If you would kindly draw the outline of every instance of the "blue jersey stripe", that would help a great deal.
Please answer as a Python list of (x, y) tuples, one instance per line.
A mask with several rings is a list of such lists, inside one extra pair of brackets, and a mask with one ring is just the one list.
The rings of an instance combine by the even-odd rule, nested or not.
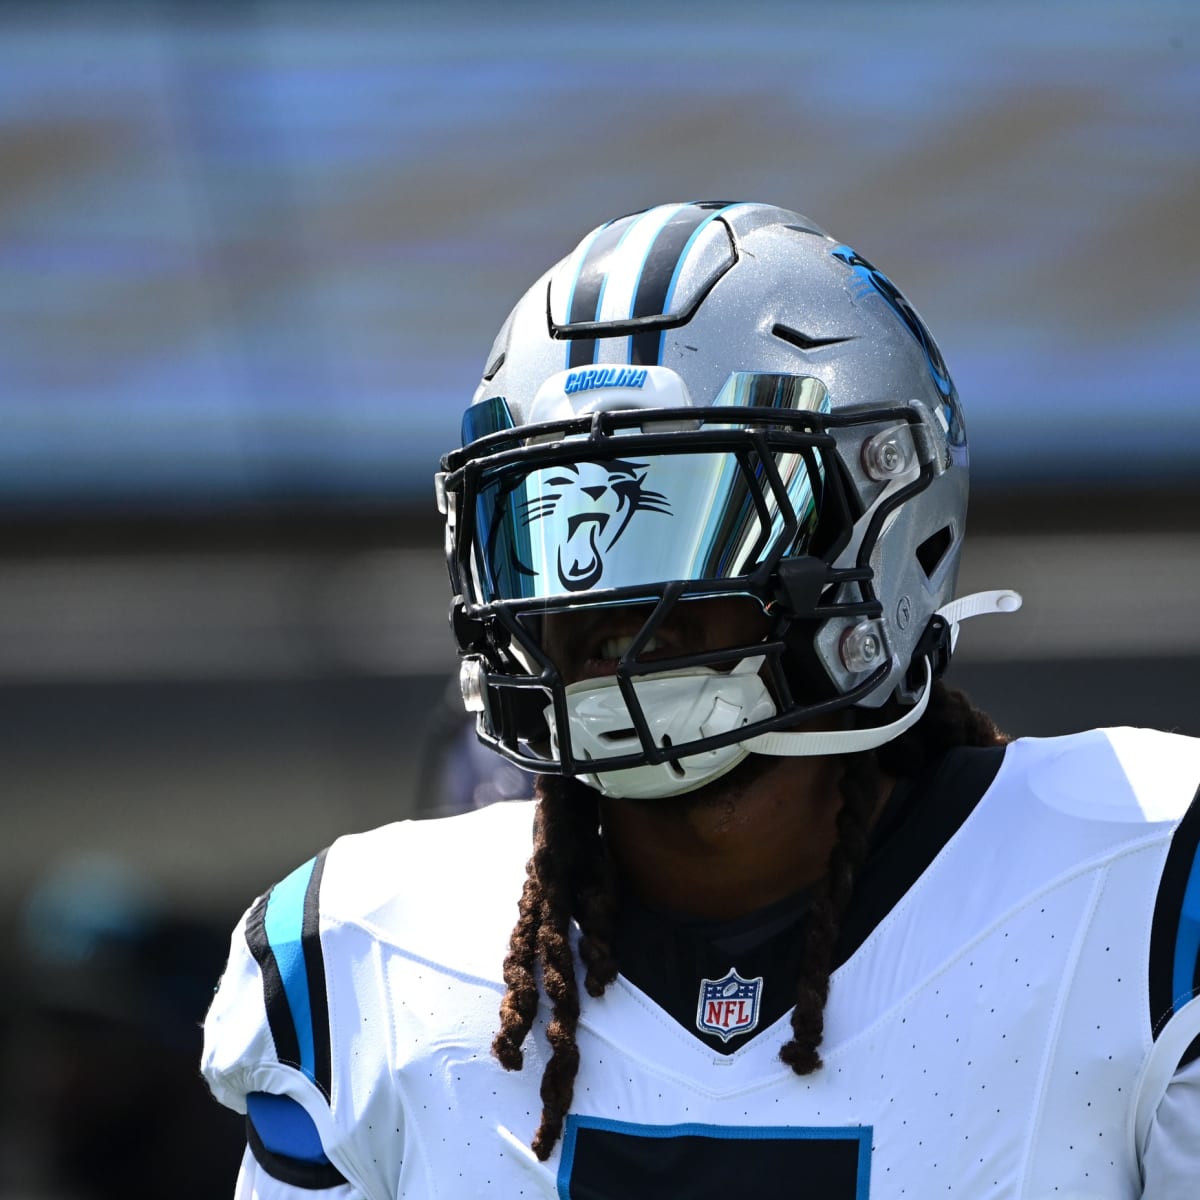
[(1152, 922), (1148, 966), (1150, 1028), (1155, 1037), (1177, 1009), (1194, 996), (1200, 983), (1200, 795), (1199, 791), (1173, 834), (1161, 874)]
[(1200, 853), (1193, 861), (1183, 900), (1175, 946), (1172, 981), (1174, 1006), (1178, 1007), (1185, 1003), (1195, 994), (1197, 965), (1200, 960)]
[(303, 941), (305, 897), (316, 861), (315, 857), (295, 870), (272, 889), (266, 906), (264, 927), (268, 942), (277, 964), (290, 1012), (299, 1050), (299, 1066), (309, 1078), (316, 1080), (316, 1061), (312, 1015)]

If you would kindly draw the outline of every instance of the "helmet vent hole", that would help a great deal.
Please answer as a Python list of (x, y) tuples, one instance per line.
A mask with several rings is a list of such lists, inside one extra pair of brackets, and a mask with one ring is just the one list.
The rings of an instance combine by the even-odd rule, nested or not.
[(942, 561), (950, 547), (952, 542), (952, 532), (950, 526), (945, 526), (922, 542), (916, 551), (916, 556), (927, 578), (931, 578)]
[(612, 742), (623, 741), (636, 737), (636, 730), (631, 727), (622, 729), (605, 731), (600, 733), (600, 738), (606, 741)]
[(801, 350), (812, 350), (842, 343), (853, 339), (849, 337), (815, 337), (777, 322), (772, 328), (772, 334), (787, 343)]
[(493, 362), (486, 369), (482, 377), (483, 381), (491, 381), (504, 363), (506, 356), (505, 352), (501, 352)]
[[(685, 772), (681, 764), (676, 760), (668, 760), (667, 764), (673, 775), (680, 779), (685, 778)], [(669, 735), (664, 734), (660, 742), (665, 750), (673, 748), (673, 742)]]

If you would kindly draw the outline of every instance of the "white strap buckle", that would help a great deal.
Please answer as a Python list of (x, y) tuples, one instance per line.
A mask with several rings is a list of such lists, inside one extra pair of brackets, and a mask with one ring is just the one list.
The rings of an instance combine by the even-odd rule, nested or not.
[(1010, 589), (999, 589), (974, 593), (956, 599), (937, 610), (938, 615), (942, 616), (950, 626), (951, 652), (955, 647), (961, 622), (977, 616), (996, 613), (1002, 614), (1015, 612), (1021, 608), (1023, 600), (1020, 594)]

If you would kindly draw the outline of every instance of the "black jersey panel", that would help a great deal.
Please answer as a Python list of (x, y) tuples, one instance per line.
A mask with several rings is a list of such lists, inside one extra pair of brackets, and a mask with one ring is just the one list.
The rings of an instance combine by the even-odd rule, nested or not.
[(867, 1200), (872, 1132), (870, 1127), (731, 1127), (700, 1125), (648, 1126), (591, 1118), (568, 1117), (565, 1131), (558, 1192), (569, 1200), (661, 1200), (665, 1197), (686, 1197), (690, 1200), (728, 1200), (731, 1196), (752, 1195), (757, 1200), (794, 1200), (799, 1196), (819, 1197), (823, 1200)]

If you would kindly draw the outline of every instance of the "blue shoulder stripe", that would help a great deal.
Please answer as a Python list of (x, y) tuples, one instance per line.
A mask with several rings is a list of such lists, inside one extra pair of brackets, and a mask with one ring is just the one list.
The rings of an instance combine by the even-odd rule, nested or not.
[(327, 993), (319, 925), (319, 892), (326, 851), (295, 870), (258, 901), (247, 919), (246, 940), (262, 972), (268, 1021), (280, 1060), (298, 1067), (329, 1096), (331, 1077), (330, 1042)]
[(1199, 791), (1175, 832), (1161, 876), (1152, 925), (1149, 969), (1151, 1026), (1155, 1036), (1174, 1012), (1200, 993), (1200, 795)]
[(1194, 857), (1181, 909), (1179, 928), (1176, 939), (1173, 967), (1173, 992), (1177, 1005), (1183, 997), (1191, 997), (1197, 994), (1197, 969), (1200, 965), (1200, 853)]

